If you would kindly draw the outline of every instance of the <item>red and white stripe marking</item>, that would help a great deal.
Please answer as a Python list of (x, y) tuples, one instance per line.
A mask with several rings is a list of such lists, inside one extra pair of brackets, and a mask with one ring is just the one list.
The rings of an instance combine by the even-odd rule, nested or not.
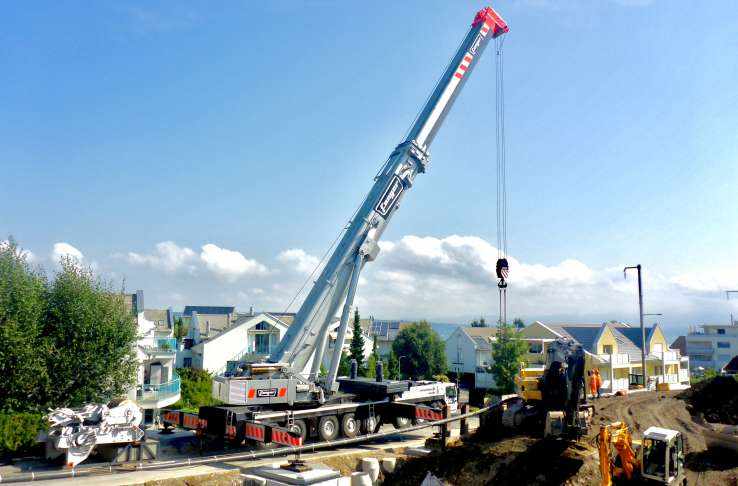
[(468, 69), (473, 59), (473, 56), (467, 52), (462, 60), (457, 69), (454, 76), (459, 79), (463, 78), (464, 75)]
[[(457, 79), (462, 79), (464, 75), (468, 69), (473, 59), (473, 55), (467, 52), (458, 67), (454, 75)], [(479, 31), (484, 38), (489, 33), (490, 29), (490, 24), (484, 23)]]
[(443, 418), (443, 414), (431, 408), (419, 406), (415, 408), (415, 417), (418, 419), (429, 420), (431, 421), (440, 420)]
[(260, 441), (264, 442), (265, 432), (265, 426), (249, 423), (245, 423), (245, 436), (251, 439)]
[(293, 435), (286, 431), (277, 429), (272, 429), (272, 441), (278, 443), (290, 446), (302, 446), (302, 438), (293, 436)]

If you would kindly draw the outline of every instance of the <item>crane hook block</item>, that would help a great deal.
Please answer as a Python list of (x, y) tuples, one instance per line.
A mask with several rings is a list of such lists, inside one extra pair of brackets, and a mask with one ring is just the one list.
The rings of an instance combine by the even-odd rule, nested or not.
[(472, 24), (473, 28), (481, 24), (486, 24), (492, 31), (492, 38), (495, 38), (508, 32), (509, 32), (509, 27), (499, 14), (495, 10), (490, 7), (485, 7), (477, 13)]
[(502, 288), (507, 287), (506, 280), (509, 275), (509, 267), (507, 259), (503, 258), (497, 260), (496, 267), (496, 272), (497, 276), (500, 280), (498, 286)]

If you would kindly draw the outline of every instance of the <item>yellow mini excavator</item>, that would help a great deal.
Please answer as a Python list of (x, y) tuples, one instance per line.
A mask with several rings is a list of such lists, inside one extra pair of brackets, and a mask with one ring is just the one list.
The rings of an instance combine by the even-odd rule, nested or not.
[(600, 460), (601, 486), (610, 486), (614, 483), (681, 485), (687, 484), (684, 468), (684, 446), (682, 434), (678, 431), (652, 426), (647, 429), (641, 441), (633, 440), (628, 427), (623, 421), (601, 426), (597, 439)]

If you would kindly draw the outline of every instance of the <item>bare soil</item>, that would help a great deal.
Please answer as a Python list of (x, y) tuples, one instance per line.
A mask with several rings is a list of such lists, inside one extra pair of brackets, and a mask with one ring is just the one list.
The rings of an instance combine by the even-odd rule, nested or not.
[(480, 485), (600, 485), (599, 462), (595, 439), (600, 424), (623, 420), (628, 424), (635, 438), (640, 438), (645, 429), (653, 425), (679, 430), (684, 434), (687, 457), (688, 481), (690, 485), (738, 485), (738, 455), (723, 451), (707, 450), (701, 432), (702, 426), (690, 416), (685, 400), (676, 398), (679, 392), (641, 392), (622, 397), (608, 397), (595, 400), (596, 413), (590, 435), (575, 444), (562, 441), (545, 441), (537, 437), (525, 436), (492, 436), (498, 432), (479, 433), (459, 445), (424, 458), (410, 458), (399, 461), (396, 473), (386, 478), (385, 484), (420, 484), (428, 470), (450, 484), (467, 486)]

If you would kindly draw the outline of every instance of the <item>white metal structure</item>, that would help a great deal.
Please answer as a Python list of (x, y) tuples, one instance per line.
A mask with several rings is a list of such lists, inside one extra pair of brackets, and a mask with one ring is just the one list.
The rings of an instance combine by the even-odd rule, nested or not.
[(144, 431), (139, 427), (143, 418), (141, 410), (136, 404), (127, 399), (118, 404), (90, 404), (80, 409), (61, 408), (50, 411), (47, 417), (49, 428), (46, 439), (46, 458), (52, 459), (66, 453), (65, 464), (69, 467), (73, 467), (88, 458), (94, 449), (107, 446), (118, 447), (134, 443), (141, 440), (144, 436)]

